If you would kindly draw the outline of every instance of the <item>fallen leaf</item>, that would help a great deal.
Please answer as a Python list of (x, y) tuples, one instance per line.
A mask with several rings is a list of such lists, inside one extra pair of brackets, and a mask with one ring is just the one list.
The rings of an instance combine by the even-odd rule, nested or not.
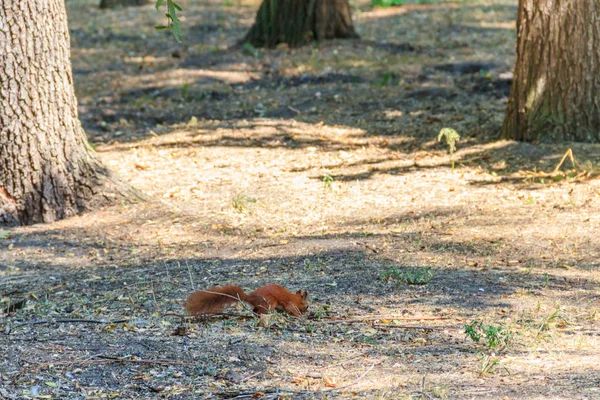
[(326, 387), (336, 387), (337, 385), (336, 379), (331, 377), (325, 376), (323, 376), (323, 380)]

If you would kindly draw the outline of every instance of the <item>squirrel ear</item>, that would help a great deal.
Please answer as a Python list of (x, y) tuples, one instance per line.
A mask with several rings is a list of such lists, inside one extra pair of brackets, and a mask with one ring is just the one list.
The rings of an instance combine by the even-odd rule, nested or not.
[(301, 290), (298, 290), (296, 293), (296, 295), (298, 295), (302, 296), (302, 294)]
[(306, 291), (305, 291), (304, 292), (302, 295), (305, 300), (308, 296), (308, 292)]

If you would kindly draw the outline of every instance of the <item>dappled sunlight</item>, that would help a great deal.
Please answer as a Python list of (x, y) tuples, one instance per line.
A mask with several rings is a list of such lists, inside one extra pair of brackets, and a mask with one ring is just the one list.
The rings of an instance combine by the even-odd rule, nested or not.
[(197, 70), (183, 69), (176, 69), (160, 73), (144, 74), (135, 77), (131, 77), (127, 80), (127, 84), (120, 88), (125, 89), (130, 88), (165, 87), (180, 86), (184, 84), (190, 84), (196, 82), (209, 82), (218, 81), (230, 84), (244, 83), (259, 75), (250, 72), (240, 71)]
[(444, 4), (410, 4), (399, 6), (384, 8), (378, 7), (368, 11), (363, 11), (356, 14), (356, 19), (359, 21), (363, 20), (378, 19), (384, 17), (391, 17), (413, 12), (436, 10), (444, 10), (458, 8), (460, 4), (452, 3), (448, 3)]
[[(4, 385), (28, 397), (80, 392), (82, 396), (193, 398), (355, 397), (360, 398), (508, 398), (513, 399), (597, 397), (600, 309), (598, 243), (600, 195), (600, 144), (535, 145), (497, 139), (511, 82), (508, 72), (514, 60), (514, 16), (517, 0), (459, 1), (374, 9), (369, 0), (353, 2), (355, 23), (362, 39), (329, 41), (300, 48), (255, 49), (235, 45), (253, 21), (260, 0), (182, 2), (183, 44), (152, 27), (165, 19), (149, 5), (133, 9), (99, 11), (83, 0), (67, 1), (72, 23), (74, 77), (84, 126), (104, 165), (151, 198), (147, 202), (118, 204), (55, 223), (0, 230), (0, 348), (7, 352), (0, 371)], [(233, 283), (248, 291), (270, 282), (310, 293), (308, 315), (299, 320), (276, 314), (260, 321), (240, 306), (221, 315), (192, 320), (183, 315), (182, 301), (192, 290)], [(489, 348), (466, 337), (465, 326), (479, 321), (513, 334), (503, 348)], [(454, 152), (437, 136), (442, 128), (453, 128), (460, 136)], [(565, 154), (575, 155), (581, 173), (568, 159), (559, 164)]]

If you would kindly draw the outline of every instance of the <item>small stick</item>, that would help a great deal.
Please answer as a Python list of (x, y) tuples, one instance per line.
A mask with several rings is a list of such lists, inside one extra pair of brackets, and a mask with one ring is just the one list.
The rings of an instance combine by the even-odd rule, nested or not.
[(161, 311), (160, 307), (156, 300), (155, 293), (153, 285), (153, 280), (152, 278), (150, 282), (151, 286), (151, 289), (153, 301), (158, 312), (160, 313)]
[(276, 400), (279, 396), (280, 390), (278, 387), (275, 393), (272, 397), (269, 398), (269, 400)]
[[(361, 375), (354, 381), (350, 383), (336, 388), (326, 389), (321, 390), (316, 392), (317, 393), (329, 392), (341, 390), (347, 388), (356, 384), (360, 382), (367, 374), (371, 372), (371, 370), (378, 364), (374, 364), (369, 368)], [(313, 392), (305, 392), (309, 394)]]
[[(186, 260), (186, 264), (189, 277), (190, 281), (190, 282), (192, 289), (195, 287), (193, 280), (193, 279), (190, 267), (187, 261)], [(179, 261), (178, 263), (179, 267), (180, 267)]]
[(43, 364), (38, 368), (43, 368), (52, 365), (63, 365), (82, 364), (105, 363), (111, 363), (115, 362), (128, 363), (149, 364), (166, 365), (180, 365), (191, 366), (195, 364), (175, 361), (157, 360), (134, 359), (112, 358), (104, 358), (102, 359), (94, 359), (74, 360), (60, 361)]
[(300, 113), (302, 112), (293, 107), (288, 105), (287, 107), (292, 111), (296, 113), (298, 115), (302, 114)]
[(459, 330), (455, 327), (451, 326), (420, 326), (408, 325), (376, 324), (371, 325), (375, 327), (390, 328), (405, 329), (428, 330), (433, 330), (450, 329)]
[(401, 317), (383, 316), (378, 317), (371, 317), (351, 319), (327, 320), (321, 322), (332, 324), (343, 323), (354, 323), (363, 322), (376, 321), (384, 319), (393, 320), (409, 321), (430, 320), (443, 320), (452, 319), (449, 317), (425, 317), (427, 316), (419, 317)]
[(369, 350), (365, 352), (359, 354), (343, 360), (334, 364), (329, 365), (327, 366), (323, 366), (318, 369), (321, 369), (331, 368), (333, 367), (344, 364), (345, 363), (356, 358), (364, 356), (369, 354), (373, 352), (373, 350)]
[(37, 320), (18, 323), (12, 326), (15, 328), (30, 325), (40, 325), (58, 323), (82, 323), (103, 324), (120, 323), (129, 322), (131, 319), (125, 319), (108, 321), (104, 320), (75, 319), (57, 319), (55, 320)]
[(240, 383), (244, 382), (245, 381), (261, 374), (263, 372), (261, 371), (259, 372), (258, 372), (254, 374), (250, 375), (246, 377), (241, 380), (240, 379)]
[(564, 154), (560, 161), (552, 172), (551, 174), (555, 174), (560, 168), (566, 159), (568, 156), (573, 166), (573, 168), (577, 168), (577, 167), (571, 148), (569, 148)]

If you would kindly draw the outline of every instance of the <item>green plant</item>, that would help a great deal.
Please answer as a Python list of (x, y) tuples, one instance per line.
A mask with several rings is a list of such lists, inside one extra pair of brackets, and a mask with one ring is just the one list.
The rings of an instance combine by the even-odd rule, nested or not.
[(306, 271), (308, 272), (314, 269), (319, 269), (324, 270), (326, 266), (326, 263), (320, 259), (315, 260), (317, 261), (312, 262), (308, 259), (304, 259), (304, 266)]
[(405, 0), (371, 0), (371, 5), (373, 6), (377, 6), (387, 8), (387, 7), (404, 5), (405, 4)]
[(329, 308), (329, 306), (327, 305), (323, 305), (318, 307), (317, 308), (314, 312), (314, 317), (316, 320), (320, 320), (325, 316), (327, 315)]
[(481, 343), (482, 338), (487, 349), (497, 349), (495, 348), (503, 349), (510, 341), (514, 333), (504, 325), (485, 325), (479, 321), (474, 320), (469, 324), (465, 324), (464, 327), (466, 336), (476, 343)]
[(536, 338), (539, 338), (545, 332), (549, 330), (552, 325), (557, 323), (565, 325), (570, 325), (563, 312), (560, 305), (556, 305), (550, 312), (542, 321), (539, 326), (537, 331)]
[(389, 72), (385, 72), (377, 82), (378, 87), (379, 86), (383, 86), (391, 84), (393, 80), (393, 74)]
[(189, 84), (185, 83), (181, 85), (181, 91), (182, 99), (186, 101), (189, 101), (190, 99), (190, 88)]
[(431, 389), (431, 395), (435, 398), (440, 398), (444, 399), (448, 397), (448, 387), (444, 386), (436, 386)]
[(323, 175), (322, 179), (324, 186), (325, 189), (331, 189), (334, 179), (331, 175), (327, 174), (326, 174), (324, 175)]
[(242, 45), (242, 49), (243, 53), (257, 58), (261, 55), (260, 54), (259, 50), (255, 48), (252, 44), (247, 42)]
[(500, 358), (492, 354), (485, 354), (481, 353), (481, 362), (479, 372), (479, 377), (483, 377), (489, 374), (493, 374), (495, 369), (498, 367), (502, 367), (510, 376), (510, 372), (505, 365), (500, 362)]
[(441, 142), (442, 138), (445, 138), (446, 143), (448, 147), (452, 164), (452, 168), (454, 171), (455, 163), (453, 155), (456, 150), (456, 143), (460, 140), (460, 136), (457, 131), (451, 128), (444, 128), (440, 130), (437, 138), (438, 142)]
[(232, 199), (232, 206), (237, 212), (241, 214), (247, 211), (248, 211), (249, 208), (251, 204), (256, 203), (256, 199), (251, 198), (246, 195), (247, 194), (241, 193), (237, 193)]
[[(172, 0), (166, 0), (168, 12), (165, 14), (169, 23), (165, 26), (155, 26), (155, 30), (171, 30), (177, 42), (181, 42), (180, 38), (182, 34), (180, 27), (179, 20), (176, 14), (176, 11), (183, 11), (183, 9), (176, 3)], [(165, 1), (164, 0), (157, 0), (155, 6), (158, 11), (160, 7)]]
[(410, 285), (424, 285), (429, 283), (433, 275), (432, 271), (428, 268), (421, 268), (423, 267), (402, 270), (397, 267), (392, 265), (387, 268), (387, 270), (381, 273), (380, 278), (387, 281), (393, 280), (399, 282), (404, 282)]

